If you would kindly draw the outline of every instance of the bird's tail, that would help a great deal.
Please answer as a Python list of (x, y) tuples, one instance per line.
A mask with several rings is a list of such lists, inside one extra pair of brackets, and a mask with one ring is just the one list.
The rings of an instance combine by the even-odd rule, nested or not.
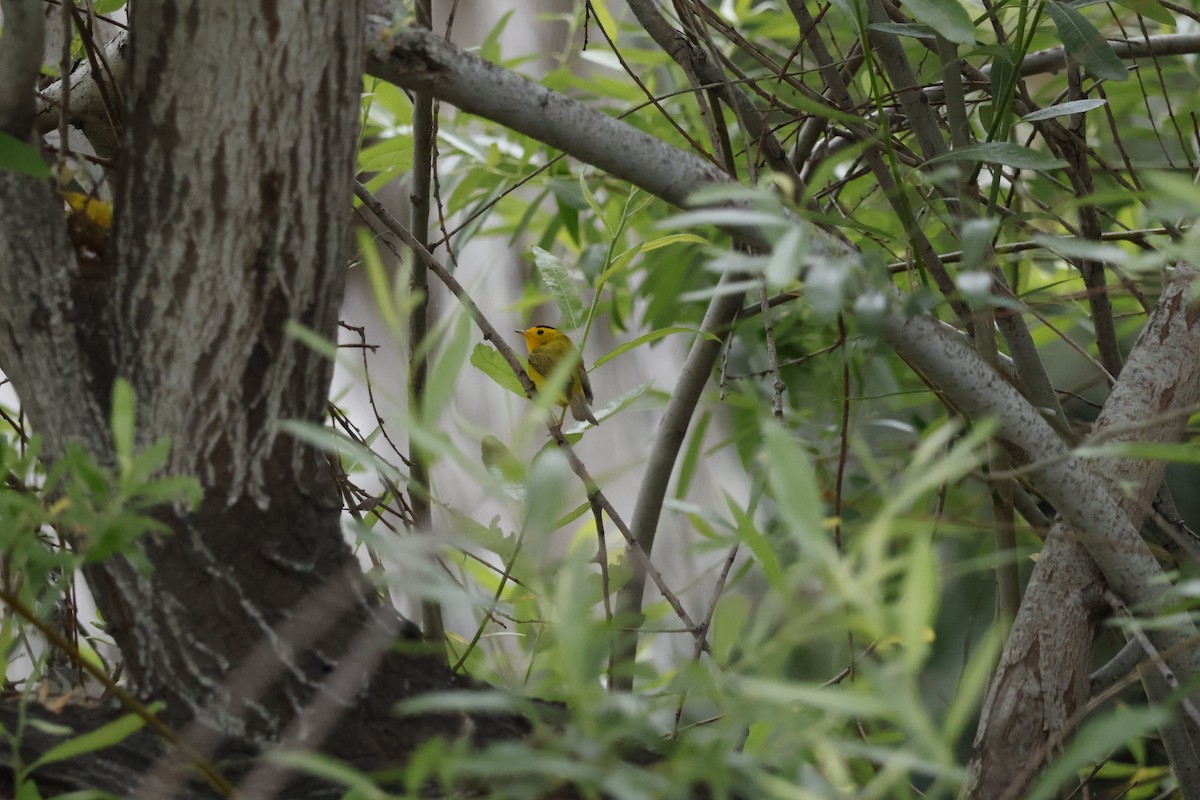
[(588, 421), (595, 425), (599, 425), (599, 421), (594, 416), (590, 409), (586, 398), (581, 394), (572, 393), (570, 399), (570, 407), (573, 417), (578, 421)]

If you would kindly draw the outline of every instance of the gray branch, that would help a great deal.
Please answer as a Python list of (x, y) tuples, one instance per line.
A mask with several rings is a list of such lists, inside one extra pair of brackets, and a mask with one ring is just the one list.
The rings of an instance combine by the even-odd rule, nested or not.
[(41, 0), (0, 0), (0, 16), (3, 20), (3, 34), (0, 38), (0, 106), (0, 129), (19, 139), (25, 139), (30, 132), (35, 114), (34, 88), (40, 70), (45, 26)]

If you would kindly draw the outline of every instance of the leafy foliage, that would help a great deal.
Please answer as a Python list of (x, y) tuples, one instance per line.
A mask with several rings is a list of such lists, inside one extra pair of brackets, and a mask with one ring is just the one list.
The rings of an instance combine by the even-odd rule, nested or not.
[[(841, 64), (853, 106), (843, 104), (807, 47), (797, 57), (795, 20), (776, 5), (735, 2), (699, 12), (744, 89), (786, 148), (811, 126), (857, 132), (790, 155), (804, 180), (764, 168), (763, 150), (732, 111), (725, 115), (736, 181), (704, 190), (683, 213), (586, 167), (577, 167), (521, 134), (448, 112), (441, 122), (440, 201), (446, 218), (468, 219), (454, 234), (460, 248), (485, 230), (516, 245), (537, 267), (515, 311), (551, 302), (568, 329), (605, 324), (625, 341), (594, 361), (593, 383), (613, 364), (650, 363), (664, 339), (699, 332), (708, 302), (731, 292), (747, 299), (719, 364), (718, 385), (701, 402), (664, 523), (681, 529), (705, 568), (691, 597), (711, 626), (701, 649), (681, 627), (670, 602), (650, 599), (641, 622), (643, 650), (674, 656), (638, 659), (634, 696), (609, 696), (612, 642), (624, 620), (607, 603), (631, 576), (632, 556), (606, 524), (602, 549), (580, 485), (546, 484), (547, 449), (523, 463), (530, 427), (487, 434), (483, 460), (501, 481), (488, 491), (508, 510), (485, 525), (451, 512), (487, 563), (448, 555), (481, 617), (475, 634), (450, 638), (470, 645), (464, 668), (519, 695), (563, 700), (573, 709), (567, 729), (478, 754), (432, 743), (407, 774), (410, 789), (430, 780), (449, 789), (476, 776), (506, 776), (530, 798), (555, 786), (561, 774), (596, 796), (684, 797), (692, 784), (707, 783), (718, 796), (817, 797), (953, 796), (965, 780), (964, 754), (1005, 628), (986, 624), (992, 604), (990, 570), (1000, 563), (1025, 575), (1040, 543), (1031, 526), (1019, 526), (1017, 552), (997, 553), (983, 532), (992, 526), (989, 484), (981, 479), (993, 426), (987, 419), (964, 426), (878, 339), (888, 319), (932, 312), (946, 319), (1016, 310), (1027, 317), (1046, 369), (1064, 390), (1097, 399), (1094, 358), (1085, 357), (1091, 326), (1080, 262), (1098, 258), (1125, 270), (1107, 290), (1123, 348), (1129, 346), (1170, 243), (1152, 246), (1132, 228), (1162, 230), (1149, 195), (1127, 190), (1149, 146), (1159, 146), (1171, 163), (1190, 162), (1192, 148), (1150, 131), (1137, 87), (1101, 32), (1129, 21), (1115, 11), (1060, 3), (1018, 4), (973, 21), (961, 3), (904, 3), (910, 21), (879, 21), (863, 2), (834, 2), (816, 30), (841, 53), (863, 54)], [(542, 84), (600, 107), (628, 113), (630, 123), (676, 146), (721, 161), (720, 143), (692, 93), (637, 24), (615, 22), (604, 2), (593, 2), (591, 35), (602, 25), (616, 51), (592, 44), (581, 54), (593, 71), (582, 77), (564, 52)], [(905, 90), (892, 66), (903, 57), (935, 103), (954, 104), (942, 90), (947, 42), (968, 65), (990, 70), (990, 82), (965, 84), (966, 102), (941, 130), (947, 148), (932, 153), (902, 125), (884, 130)], [(1153, 710), (1110, 740), (1105, 716), (1080, 733), (1081, 749), (1044, 776), (1036, 791), (1050, 791), (1162, 718)], [(1104, 86), (1064, 96), (1062, 82), (1023, 83), (1018, 69), (1027, 54), (1059, 44)], [(485, 377), (516, 394), (524, 394), (498, 351), (479, 343), (458, 386)], [(1049, 125), (1076, 125), (1094, 144), (1091, 194), (1077, 192), (1079, 167)], [(1120, 444), (1079, 454), (1193, 460), (1193, 447)], [(617, 756), (639, 741), (655, 750), (662, 735), (675, 743), (653, 769), (632, 769)], [(1198, 87), (1189, 67), (1160, 62), (1163, 93), (1191, 97)], [(708, 493), (697, 490), (696, 473), (732, 456), (739, 466)], [(1081, 235), (1071, 216), (1098, 212), (1113, 228), (1105, 243)], [(753, 226), (771, 245), (760, 253), (732, 247), (723, 232)], [(839, 258), (818, 242), (813, 224), (851, 246)], [(1162, 8), (1138, 8), (1146, 26), (1175, 24)], [(449, 697), (430, 701), (449, 711), (483, 698)], [(940, 254), (946, 281), (932, 272), (925, 246)], [(866, 157), (879, 140), (883, 172)]]
[[(996, 420), (964, 418), (942, 390), (893, 355), (880, 335), (893, 322), (932, 313), (1009, 375), (1018, 348), (992, 332), (1012, 314), (1021, 319), (1071, 423), (1089, 423), (1162, 286), (1161, 274), (1194, 254), (1195, 234), (1181, 228), (1196, 211), (1194, 126), (1176, 111), (1194, 105), (1198, 79), (1189, 61), (1161, 59), (1131, 75), (1109, 41), (1116, 35), (1182, 30), (1182, 16), (1153, 0), (1106, 5), (1018, 2), (978, 11), (954, 0), (889, 3), (834, 0), (811, 25), (771, 3), (695, 4), (687, 24), (747, 105), (714, 104), (722, 86), (698, 87), (642, 29), (598, 0), (563, 18), (571, 35), (539, 81), (723, 169), (731, 180), (696, 191), (684, 211), (523, 134), (443, 106), (437, 131), (437, 219), (454, 252), (501, 240), (532, 266), (514, 304), (472, 300), (495, 330), (548, 305), (580, 342), (617, 339), (590, 367), (605, 389), (601, 428), (567, 428), (561, 441), (544, 442), (545, 397), (509, 426), (467, 418), (455, 402), (478, 393), (496, 407), (525, 392), (501, 349), (479, 341), (478, 319), (459, 309), (443, 312), (426, 342), (406, 341), (417, 305), (405, 266), (391, 274), (371, 233), (359, 233), (360, 263), (382, 322), (370, 334), (429, 362), (424, 395), (364, 423), (335, 408), (333, 429), (292, 422), (284, 431), (332, 454), (360, 546), (369, 553), (381, 594), (443, 605), (450, 662), (496, 691), (421, 695), (396, 713), (520, 712), (533, 722), (530, 737), (474, 750), (463, 741), (430, 740), (390, 774), (368, 774), (317, 753), (280, 751), (271, 758), (345, 786), (348, 797), (417, 796), (433, 791), (534, 799), (570, 782), (587, 797), (687, 797), (700, 785), (716, 797), (954, 797), (964, 789), (976, 719), (1010, 622), (995, 612), (993, 575), (1026, 579), (1043, 540), (1039, 488), (1017, 464), (1017, 490), (1029, 493), (1010, 546), (998, 545)], [(5, 587), (42, 611), (53, 607), (82, 565), (119, 553), (139, 564), (139, 540), (162, 532), (152, 513), (162, 503), (196, 501), (191, 481), (160, 475), (169, 444), (138, 448), (133, 400), (118, 383), (111, 417), (117, 464), (99, 466), (75, 448), (46, 469), (18, 423), (0, 435), (0, 542), (5, 554)], [(716, 343), (722, 348), (714, 380), (694, 414), (667, 423), (690, 428), (659, 525), (696, 568), (670, 572), (633, 611), (615, 600), (647, 570), (598, 498), (628, 472), (649, 480), (645, 449), (673, 391), (681, 352)], [(1129, 694), (1090, 715), (1031, 789), (1045, 798), (1086, 779), (1160, 795), (1173, 787), (1155, 732), (1174, 711)], [(399, 88), (373, 81), (364, 96), (358, 169), (372, 191), (412, 171), (413, 101)], [(1196, 445), (1188, 443), (1104, 442), (1074, 449), (1079, 459), (1145, 458), (1195, 466)], [(1061, 45), (1070, 79), (1025, 76), (1030, 54)], [(420, 527), (408, 499), (429, 491), (434, 537), (391, 535)], [(478, 51), (510, 70), (529, 66), (503, 54), (504, 17)], [(35, 172), (29, 151), (0, 139), (0, 168)], [(735, 297), (742, 309), (728, 326), (706, 324), (713, 299)], [(66, 757), (133, 728), (125, 722), (43, 757)], [(433, 467), (432, 487), (409, 485), (411, 455)], [(631, 388), (600, 381), (620, 367), (645, 373)], [(638, 425), (635, 446), (605, 444), (620, 424)], [(640, 653), (622, 660), (617, 646), (628, 629), (639, 630)], [(9, 618), (0, 632), (9, 658), (25, 634)], [(351, 368), (366, 386), (381, 360), (364, 357)], [(729, 235), (752, 228), (766, 245), (754, 251)], [(592, 473), (578, 481), (569, 445), (578, 445)], [(310, 332), (291, 330), (311, 346), (335, 349)], [(662, 566), (665, 532), (649, 562)], [(769, 136), (785, 154), (771, 160)], [(401, 455), (400, 431), (415, 452)], [(633, 677), (634, 692), (612, 690)]]

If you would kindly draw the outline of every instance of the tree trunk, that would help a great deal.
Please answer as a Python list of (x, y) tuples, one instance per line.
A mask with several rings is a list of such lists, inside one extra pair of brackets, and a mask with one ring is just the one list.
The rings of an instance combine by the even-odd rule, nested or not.
[(293, 323), (334, 341), (346, 266), (363, 58), (364, 3), (357, 0), (319, 0), (282, 9), (268, 0), (235, 3), (177, 0), (139, 4), (133, 9), (114, 235), (108, 249), (109, 274), (100, 287), (81, 283), (50, 184), (0, 171), (0, 213), (13, 223), (0, 232), (1, 364), (53, 454), (78, 441), (103, 463), (115, 462), (105, 419), (113, 379), (128, 379), (136, 394), (138, 444), (171, 439), (168, 473), (197, 476), (205, 493), (199, 508), (161, 511), (172, 533), (145, 542), (150, 574), (117, 557), (89, 569), (87, 577), (139, 695), (166, 702), (167, 721), (192, 724), (197, 741), (213, 746), (222, 735), (316, 747), (336, 724), (339, 732), (329, 750), (366, 767), (392, 761), (437, 732), (457, 736), (462, 721), (435, 717), (397, 721), (391, 708), (406, 696), (458, 686), (438, 646), (420, 656), (387, 653), (403, 622), (380, 602), (342, 536), (338, 490), (325, 456), (281, 429), (285, 421), (322, 422), (333, 365), (290, 334)]

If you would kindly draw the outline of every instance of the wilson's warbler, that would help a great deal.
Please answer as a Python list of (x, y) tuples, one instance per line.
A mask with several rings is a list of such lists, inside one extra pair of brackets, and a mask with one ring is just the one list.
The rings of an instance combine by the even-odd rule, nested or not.
[(553, 327), (545, 325), (536, 325), (523, 330), (514, 331), (523, 335), (528, 352), (528, 373), (535, 386), (540, 390), (546, 379), (564, 358), (575, 360), (575, 367), (569, 384), (559, 396), (558, 403), (564, 408), (557, 424), (560, 428), (565, 415), (565, 409), (569, 406), (575, 419), (579, 421), (588, 421), (595, 425), (599, 424), (588, 406), (593, 400), (593, 394), (587, 374), (577, 349), (569, 337)]
[(80, 254), (102, 261), (111, 231), (112, 225), (113, 210), (110, 204), (85, 194), (71, 191), (60, 191), (61, 196), (67, 207), (66, 211), (69, 237)]

